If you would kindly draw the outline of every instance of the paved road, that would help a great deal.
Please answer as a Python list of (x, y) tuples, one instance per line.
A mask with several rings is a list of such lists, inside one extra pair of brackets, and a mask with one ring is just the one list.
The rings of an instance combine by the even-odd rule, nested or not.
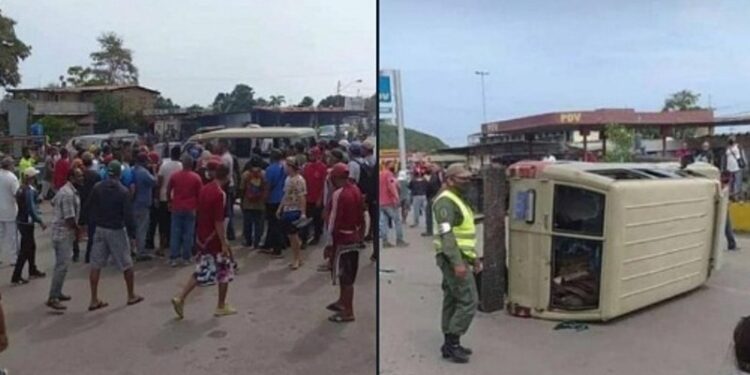
[(147, 299), (139, 305), (126, 307), (125, 287), (120, 273), (113, 268), (104, 272), (100, 287), (101, 297), (111, 305), (102, 311), (88, 312), (89, 291), (86, 264), (72, 264), (63, 290), (73, 298), (65, 315), (51, 314), (44, 305), (48, 291), (53, 260), (48, 232), (38, 231), (38, 264), (49, 276), (20, 287), (10, 287), (11, 269), (7, 266), (9, 258), (5, 253), (0, 271), (0, 289), (9, 332), (10, 348), (0, 355), (0, 365), (19, 375), (69, 374), (121, 375), (177, 374), (186, 375), (213, 374), (373, 374), (376, 361), (375, 336), (375, 266), (368, 261), (369, 249), (363, 254), (355, 299), (357, 322), (339, 326), (326, 320), (329, 312), (323, 306), (337, 298), (338, 292), (331, 284), (328, 274), (315, 272), (315, 268), (322, 258), (322, 247), (305, 250), (306, 262), (301, 270), (291, 272), (287, 267), (289, 260), (271, 260), (262, 254), (235, 249), (241, 269), (229, 289), (229, 301), (240, 311), (236, 316), (213, 318), (216, 301), (216, 287), (199, 288), (188, 300), (185, 320), (176, 322), (169, 299), (183, 286), (191, 271), (190, 267), (173, 269), (158, 261), (136, 264), (136, 291)]
[(590, 325), (589, 329), (581, 332), (553, 330), (555, 323), (547, 321), (512, 317), (503, 312), (487, 314), (479, 313), (463, 343), (475, 350), (472, 361), (467, 365), (452, 364), (441, 359), (438, 352), (443, 339), (439, 329), (441, 299), (440, 278), (429, 239), (420, 237), (417, 229), (408, 229), (406, 234), (411, 247), (400, 249), (385, 249), (382, 254), (380, 280), (380, 366), (382, 374), (452, 374), (456, 373), (532, 375), (555, 374), (599, 375), (603, 374), (698, 375), (732, 373), (729, 352), (732, 331), (740, 316), (750, 315), (750, 237), (739, 237), (740, 246), (748, 250), (726, 253), (723, 269), (711, 279), (706, 287), (608, 323)]

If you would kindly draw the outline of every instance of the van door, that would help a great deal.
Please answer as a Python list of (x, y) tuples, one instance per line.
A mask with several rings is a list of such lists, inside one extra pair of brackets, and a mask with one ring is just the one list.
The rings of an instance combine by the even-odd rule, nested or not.
[(729, 196), (728, 189), (721, 189), (717, 183), (716, 211), (715, 225), (713, 237), (714, 240), (709, 262), (709, 277), (712, 271), (717, 271), (722, 267), (723, 249), (727, 248), (727, 243), (725, 235), (725, 226), (727, 221), (728, 213)]

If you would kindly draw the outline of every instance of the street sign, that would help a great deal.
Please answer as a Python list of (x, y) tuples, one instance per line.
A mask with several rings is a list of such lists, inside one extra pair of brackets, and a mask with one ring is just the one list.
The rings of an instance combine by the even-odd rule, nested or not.
[(391, 86), (391, 76), (386, 76), (380, 75), (378, 81), (378, 94), (380, 103), (389, 103), (392, 101)]

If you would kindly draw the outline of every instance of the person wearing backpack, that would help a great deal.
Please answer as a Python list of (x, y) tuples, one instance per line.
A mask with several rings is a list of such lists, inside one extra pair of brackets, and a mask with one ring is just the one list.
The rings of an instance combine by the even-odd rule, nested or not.
[(239, 191), (242, 192), (241, 202), (241, 206), (243, 214), (243, 228), (244, 246), (254, 249), (260, 248), (260, 242), (264, 229), (265, 206), (268, 193), (268, 185), (265, 176), (265, 172), (262, 167), (262, 159), (253, 156), (246, 166), (244, 171), (241, 176)]
[(742, 184), (743, 172), (746, 167), (746, 159), (744, 151), (737, 144), (734, 137), (729, 137), (725, 158), (725, 170), (730, 173), (732, 178), (730, 188), (730, 195), (737, 199), (742, 191)]

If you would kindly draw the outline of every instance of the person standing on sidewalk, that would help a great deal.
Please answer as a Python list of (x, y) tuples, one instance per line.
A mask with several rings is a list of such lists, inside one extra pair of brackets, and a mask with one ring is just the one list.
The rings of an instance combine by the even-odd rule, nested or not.
[(433, 214), (432, 208), (435, 198), (439, 192), (443, 183), (442, 170), (440, 166), (436, 164), (429, 165), (429, 176), (427, 179), (428, 183), (427, 192), (427, 200), (426, 221), (426, 231), (421, 235), (424, 237), (429, 237), (433, 236)]
[(137, 261), (147, 261), (153, 259), (153, 256), (147, 248), (146, 244), (146, 240), (149, 227), (151, 208), (153, 203), (154, 189), (156, 186), (156, 179), (147, 168), (149, 162), (148, 155), (142, 152), (137, 155), (135, 168), (133, 170), (133, 177), (135, 189), (133, 199), (133, 212), (136, 225), (136, 235)]
[(14, 158), (7, 156), (0, 161), (0, 248), (2, 252), (10, 254), (12, 258), (12, 264), (15, 264), (18, 256), (17, 237), (17, 224), (16, 224), (18, 209), (16, 198), (16, 194), (20, 186), (19, 180), (13, 171), (14, 167)]
[(18, 208), (17, 222), (20, 235), (20, 247), (19, 256), (17, 260), (11, 280), (11, 283), (15, 285), (26, 284), (28, 281), (22, 278), (22, 272), (26, 262), (29, 264), (29, 279), (45, 277), (44, 273), (38, 270), (35, 260), (36, 250), (36, 244), (34, 236), (34, 228), (35, 224), (39, 224), (46, 231), (46, 225), (42, 220), (36, 204), (37, 198), (37, 193), (34, 187), (35, 178), (40, 172), (33, 167), (29, 167), (22, 171), (23, 182), (16, 195)]
[(392, 221), (396, 234), (396, 246), (401, 247), (405, 247), (409, 245), (404, 241), (404, 237), (400, 211), (400, 202), (398, 190), (398, 185), (392, 170), (394, 167), (393, 161), (386, 161), (384, 169), (380, 172), (379, 181), (380, 226), (380, 234), (383, 246), (385, 248), (393, 247), (393, 244), (388, 241), (388, 221)]
[(445, 341), (441, 349), (442, 357), (457, 363), (466, 363), (473, 351), (460, 345), (460, 337), (466, 333), (473, 319), (478, 303), (478, 298), (474, 274), (480, 270), (481, 265), (475, 252), (476, 236), (473, 211), (465, 200), (464, 195), (472, 175), (461, 163), (450, 165), (446, 172), (446, 181), (433, 206), (437, 234), (434, 238), (434, 244), (437, 252), (436, 261), (443, 275), (442, 287), (443, 291), (442, 326)]
[(63, 310), (67, 307), (60, 302), (71, 300), (70, 296), (63, 294), (63, 287), (73, 251), (73, 243), (78, 241), (80, 237), (80, 230), (77, 224), (81, 209), (81, 204), (76, 185), (83, 184), (83, 172), (79, 169), (70, 169), (68, 175), (68, 182), (60, 188), (52, 200), (53, 212), (52, 235), (52, 244), (55, 256), (54, 272), (52, 277), (49, 295), (46, 305), (55, 310)]
[(192, 256), (198, 201), (203, 184), (201, 177), (193, 171), (194, 160), (188, 153), (181, 157), (182, 170), (175, 173), (167, 182), (167, 196), (169, 208), (171, 212), (170, 245), (170, 265), (175, 268), (181, 260), (183, 264), (189, 264)]
[[(90, 152), (85, 152), (82, 157), (84, 169), (83, 174), (83, 183), (79, 190), (80, 202), (86, 203), (94, 187), (101, 179), (97, 170), (92, 169), (94, 157)], [(90, 263), (90, 254), (94, 236), (95, 224), (91, 218), (90, 211), (92, 208), (85, 204), (81, 207), (81, 211), (79, 217), (79, 225), (87, 228), (87, 236), (88, 234), (85, 258), (86, 263)], [(77, 261), (77, 259), (74, 254), (74, 261)]]
[(268, 185), (265, 178), (265, 172), (262, 168), (262, 161), (259, 156), (253, 156), (248, 163), (247, 169), (242, 173), (239, 191), (241, 192), (241, 206), (243, 213), (243, 231), (244, 245), (249, 248), (255, 249), (260, 247), (260, 241), (264, 230), (265, 212), (265, 205), (268, 195)]
[(412, 199), (412, 208), (413, 222), (411, 226), (413, 228), (419, 226), (420, 218), (424, 212), (426, 217), (427, 203), (427, 196), (428, 182), (424, 177), (421, 171), (417, 171), (415, 174), (415, 178), (409, 182), (409, 188)]
[(355, 320), (353, 306), (354, 286), (359, 266), (359, 245), (363, 240), (365, 220), (363, 211), (351, 208), (356, 207), (361, 207), (364, 203), (363, 197), (357, 186), (350, 180), (347, 164), (340, 163), (333, 166), (330, 174), (335, 190), (332, 197), (332, 205), (328, 228), (332, 243), (325, 250), (329, 253), (328, 257), (333, 259), (333, 276), (338, 278), (340, 289), (340, 295), (337, 301), (327, 306), (327, 309), (336, 313), (329, 317), (329, 321), (336, 323), (351, 322)]
[(286, 173), (283, 165), (281, 161), (282, 157), (281, 151), (277, 149), (272, 149), (270, 153), (270, 159), (271, 163), (266, 169), (266, 180), (268, 184), (269, 193), (266, 207), (267, 229), (265, 248), (262, 252), (269, 254), (276, 258), (283, 258), (282, 250), (285, 246), (285, 242), (281, 228), (281, 223), (276, 214), (284, 194), (284, 185), (286, 178)]
[(199, 285), (206, 285), (217, 283), (219, 291), (217, 307), (213, 316), (219, 317), (236, 314), (236, 310), (225, 302), (228, 291), (228, 284), (234, 277), (234, 262), (230, 246), (227, 239), (224, 222), (225, 214), (226, 194), (221, 187), (228, 182), (229, 170), (223, 163), (216, 163), (210, 162), (207, 167), (212, 181), (202, 187), (198, 203), (196, 243), (198, 248), (198, 263), (195, 271), (190, 277), (187, 284), (178, 296), (171, 299), (174, 310), (180, 320), (184, 317), (184, 302), (188, 295)]
[(123, 274), (127, 290), (127, 305), (133, 305), (143, 301), (143, 297), (134, 294), (134, 273), (130, 249), (135, 243), (135, 226), (132, 206), (128, 191), (120, 181), (123, 166), (116, 160), (109, 163), (108, 168), (108, 179), (97, 184), (92, 192), (88, 204), (97, 209), (92, 211), (97, 226), (95, 232), (91, 256), (90, 286), (91, 290), (91, 299), (89, 307), (89, 311), (97, 310), (108, 306), (108, 303), (98, 299), (98, 285), (102, 268), (106, 267), (108, 260), (110, 256)]

